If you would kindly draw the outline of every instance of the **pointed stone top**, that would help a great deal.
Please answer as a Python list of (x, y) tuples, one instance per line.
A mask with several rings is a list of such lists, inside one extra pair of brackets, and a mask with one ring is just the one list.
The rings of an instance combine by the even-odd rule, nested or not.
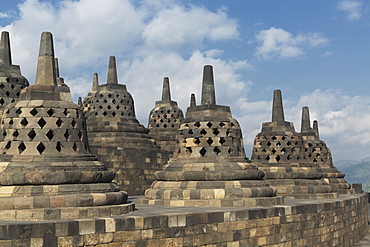
[(93, 78), (92, 92), (93, 91), (98, 91), (99, 85), (98, 77), (98, 73), (94, 73)]
[(7, 31), (3, 31), (1, 35), (0, 48), (0, 65), (11, 65), (12, 63), (11, 56), (10, 43), (9, 34)]
[(196, 105), (196, 101), (195, 94), (193, 93), (191, 94), (190, 103), (190, 107), (195, 107)]
[(82, 98), (80, 97), (78, 97), (78, 105), (82, 108), (83, 107)]
[(43, 32), (41, 38), (39, 52), (39, 56), (52, 56), (54, 57), (53, 37), (51, 32)]
[(281, 90), (274, 90), (273, 100), (272, 113), (272, 122), (276, 122), (285, 121), (282, 100)]
[(311, 132), (310, 119), (309, 110), (310, 109), (306, 106), (302, 108), (302, 112), (301, 127), (301, 133), (304, 133)]
[(116, 61), (114, 56), (110, 56), (109, 60), (108, 73), (107, 80), (107, 84), (118, 84), (117, 72), (116, 67)]
[(203, 105), (216, 104), (215, 91), (214, 85), (213, 68), (211, 65), (205, 65), (204, 68), (203, 73), (202, 92), (201, 104)]
[(43, 32), (41, 37), (39, 53), (35, 85), (47, 85), (56, 86), (57, 84), (55, 69), (54, 51), (52, 34), (49, 32)]
[(318, 122), (319, 121), (315, 120), (313, 122), (313, 130), (315, 134), (316, 139), (319, 140), (319, 135)]
[(170, 88), (169, 83), (169, 79), (168, 77), (164, 77), (163, 82), (162, 99), (163, 102), (170, 102), (171, 100)]

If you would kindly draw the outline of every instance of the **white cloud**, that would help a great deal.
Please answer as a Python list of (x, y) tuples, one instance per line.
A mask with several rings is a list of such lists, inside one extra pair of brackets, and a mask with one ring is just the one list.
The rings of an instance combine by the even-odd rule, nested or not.
[(275, 58), (290, 58), (303, 56), (305, 53), (305, 49), (328, 44), (329, 40), (321, 35), (320, 33), (300, 33), (294, 36), (293, 34), (280, 28), (271, 27), (270, 29), (260, 31), (256, 36), (257, 42), (261, 44), (256, 49), (255, 56), (261, 59), (267, 60)]
[(362, 15), (361, 13), (362, 9), (362, 3), (359, 1), (341, 1), (338, 5), (338, 10), (343, 11), (347, 13), (347, 17), (350, 21), (354, 21), (360, 19)]
[(1, 12), (0, 13), (0, 18), (9, 18), (10, 17), (9, 14)]

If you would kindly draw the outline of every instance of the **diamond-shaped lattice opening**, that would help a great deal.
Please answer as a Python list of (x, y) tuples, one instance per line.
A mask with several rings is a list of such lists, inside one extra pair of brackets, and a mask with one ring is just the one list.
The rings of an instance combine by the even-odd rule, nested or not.
[(67, 109), (66, 108), (63, 112), (63, 113), (66, 117), (69, 113)]
[(287, 146), (293, 145), (292, 144), (289, 140), (287, 143)]
[(312, 144), (310, 143), (307, 144), (309, 145), (307, 146), (312, 147)]
[(5, 102), (3, 98), (0, 99), (0, 103), (2, 106)]
[(57, 122), (56, 120), (56, 125), (60, 128), (62, 126), (63, 122), (61, 119), (62, 118), (58, 118)]
[(194, 132), (190, 129), (188, 132), (189, 135), (192, 135), (193, 133)]
[(11, 84), (11, 89), (14, 89), (15, 87), (15, 85), (13, 84)]
[(207, 152), (205, 148), (202, 148), (199, 152), (202, 156), (203, 158), (205, 156), (206, 152)]
[(11, 103), (15, 102), (15, 100), (16, 99), (12, 98)]
[(211, 139), (213, 138), (208, 138), (208, 140), (206, 141), (210, 146), (214, 141)]
[(6, 91), (5, 95), (6, 93), (6, 97), (7, 95), (9, 98), (10, 92), (8, 91)]
[(220, 132), (219, 133), (218, 129), (214, 129), (213, 132), (213, 134), (217, 136)]
[(231, 127), (234, 127), (235, 125), (235, 124), (231, 122)]
[(201, 125), (199, 122), (197, 122), (193, 125), (199, 128)]
[(19, 108), (14, 112), (18, 115), (20, 115), (22, 112), (20, 108)]
[(192, 148), (190, 147), (186, 147), (188, 153), (192, 153)]
[(315, 159), (312, 160), (314, 161), (312, 162), (317, 163), (317, 160)]
[(167, 128), (167, 124), (164, 124), (163, 127), (166, 128)]
[(14, 123), (13, 119), (10, 119), (9, 124), (10, 125), (12, 125)]
[(198, 145), (200, 142), (199, 138), (194, 138), (193, 142)]
[(108, 113), (104, 111), (102, 115), (106, 116), (107, 114)]
[(291, 159), (291, 155), (288, 155), (287, 158), (287, 160), (290, 160)]
[(232, 149), (230, 147), (228, 150), (229, 156), (232, 152)]
[(46, 133), (46, 137), (47, 136), (49, 140), (53, 140), (52, 139), (54, 136), (54, 134), (52, 130), (50, 130)]
[(33, 130), (31, 130), (28, 134), (29, 137), (32, 141), (36, 136), (36, 132)]
[(275, 159), (278, 163), (281, 159), (279, 155), (278, 154), (275, 158)]
[(286, 150), (285, 148), (282, 148), (281, 151), (283, 154), (287, 151)]
[(23, 143), (19, 144), (18, 149), (21, 154), (26, 148), (25, 144), (22, 142)]
[(7, 151), (11, 146), (11, 141), (8, 141), (5, 147), (4, 147)]
[(210, 128), (211, 128), (213, 124), (210, 122), (209, 121), (206, 125)]
[(112, 103), (115, 104), (116, 102), (115, 98), (114, 100), (113, 98)]
[(267, 144), (267, 146), (271, 146), (271, 142), (267, 142), (266, 146)]
[(28, 124), (28, 122), (26, 118), (23, 118), (20, 123), (21, 123), (22, 126), (27, 126)]
[(33, 116), (37, 115), (38, 112), (34, 107), (30, 112), (31, 115)]
[(265, 153), (266, 151), (266, 149), (261, 149), (263, 150), (261, 151)]
[(220, 124), (220, 128), (221, 127), (225, 126), (225, 123), (224, 122), (220, 122), (219, 126)]
[(77, 146), (75, 142), (72, 147), (74, 151), (77, 151)]
[(265, 158), (268, 162), (270, 160), (270, 156), (268, 156)]
[(111, 98), (112, 96), (112, 94), (108, 94), (108, 97)]
[(278, 137), (274, 136), (271, 138), (273, 141), (277, 140), (277, 138)]
[(63, 146), (62, 145), (60, 142), (57, 142), (56, 145), (56, 147), (55, 148), (59, 151), (57, 152), (61, 152)]
[(112, 108), (109, 104), (107, 107), (108, 111), (109, 110)]
[(105, 99), (102, 101), (105, 103), (109, 102)]
[(222, 145), (227, 141), (222, 137), (220, 137), (219, 143)]
[(276, 147), (280, 147), (281, 145), (281, 143), (279, 141), (276, 145)]
[(281, 139), (284, 141), (286, 139), (285, 135), (284, 137), (283, 135)]
[(103, 109), (103, 106), (101, 105), (100, 104), (99, 109)]
[(3, 83), (0, 84), (0, 89), (3, 89), (5, 87)]
[(81, 129), (78, 134), (79, 139), (82, 140), (82, 135), (83, 137)]
[(39, 120), (37, 121), (39, 122), (37, 122), (40, 127), (42, 128), (46, 125), (46, 121), (42, 118)]
[(72, 127), (75, 128), (75, 127), (77, 123), (74, 118), (71, 122)]
[(217, 155), (222, 151), (217, 147), (216, 146), (213, 150)]
[(49, 109), (47, 112), (47, 114), (50, 116), (48, 117), (52, 117), (54, 115), (55, 111), (53, 109)]
[(257, 156), (257, 160), (260, 160), (261, 159), (260, 156)]
[(272, 153), (275, 154), (277, 151), (274, 149), (272, 149)]
[(117, 110), (121, 108), (120, 107), (118, 104), (116, 107)]
[(18, 137), (19, 135), (19, 133), (16, 129), (13, 133), (14, 138), (15, 137)]
[(67, 141), (70, 136), (68, 129), (67, 129), (64, 135), (64, 136), (66, 139)]
[(38, 150), (39, 154), (42, 154), (45, 150), (46, 149), (45, 145), (41, 142), (37, 145), (36, 149)]
[(112, 112), (112, 116), (115, 117), (116, 115), (116, 113), (114, 112)]
[(202, 129), (200, 133), (202, 135), (206, 135), (207, 133), (208, 132), (204, 129)]

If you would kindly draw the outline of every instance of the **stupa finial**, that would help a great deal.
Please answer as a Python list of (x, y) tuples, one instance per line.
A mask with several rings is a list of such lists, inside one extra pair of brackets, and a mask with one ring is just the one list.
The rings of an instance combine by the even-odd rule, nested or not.
[(93, 78), (93, 80), (92, 91), (98, 91), (99, 86), (98, 73), (94, 73)]
[(3, 31), (1, 35), (0, 48), (0, 64), (9, 65), (11, 65), (12, 64), (11, 55), (10, 45), (9, 32), (5, 31)]
[(283, 106), (282, 101), (281, 90), (274, 90), (273, 101), (272, 118), (272, 122), (274, 122), (285, 121), (284, 114)]
[(202, 92), (201, 104), (203, 105), (216, 104), (215, 93), (214, 82), (213, 71), (213, 67), (210, 65), (205, 65), (204, 68), (203, 73)]
[(108, 73), (107, 80), (107, 84), (118, 84), (117, 72), (116, 65), (116, 61), (114, 56), (110, 56), (109, 60)]
[(169, 83), (169, 79), (168, 77), (164, 77), (163, 82), (162, 99), (163, 102), (170, 102), (171, 100), (170, 88)]
[(82, 98), (80, 97), (78, 97), (78, 104), (82, 109), (83, 105)]
[(56, 86), (57, 84), (55, 69), (54, 51), (53, 42), (53, 38), (52, 33), (48, 32), (43, 32), (41, 37), (39, 53), (37, 68), (35, 85), (47, 85)]
[(319, 121), (315, 120), (313, 122), (313, 131), (315, 134), (316, 139), (319, 140), (319, 135), (318, 122)]
[(302, 108), (302, 112), (301, 127), (301, 133), (306, 133), (311, 131), (310, 121), (309, 108), (306, 106)]
[(196, 100), (195, 95), (193, 92), (191, 95), (190, 103), (190, 107), (195, 107), (196, 105)]

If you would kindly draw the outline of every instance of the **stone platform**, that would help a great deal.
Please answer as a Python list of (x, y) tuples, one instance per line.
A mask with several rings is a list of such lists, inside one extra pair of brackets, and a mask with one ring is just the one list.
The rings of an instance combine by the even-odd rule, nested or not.
[[(15, 246), (46, 246), (50, 247), (75, 246), (133, 246), (137, 247), (162, 246), (273, 246), (352, 246), (366, 235), (368, 230), (367, 194), (355, 194), (353, 195), (340, 195), (337, 199), (314, 200), (295, 200), (286, 199), (284, 205), (259, 208), (211, 207), (177, 207), (136, 204), (136, 211), (124, 215), (99, 218), (26, 222), (0, 221), (0, 246), (6, 247)], [(137, 201), (140, 197), (133, 197), (128, 200)]]

